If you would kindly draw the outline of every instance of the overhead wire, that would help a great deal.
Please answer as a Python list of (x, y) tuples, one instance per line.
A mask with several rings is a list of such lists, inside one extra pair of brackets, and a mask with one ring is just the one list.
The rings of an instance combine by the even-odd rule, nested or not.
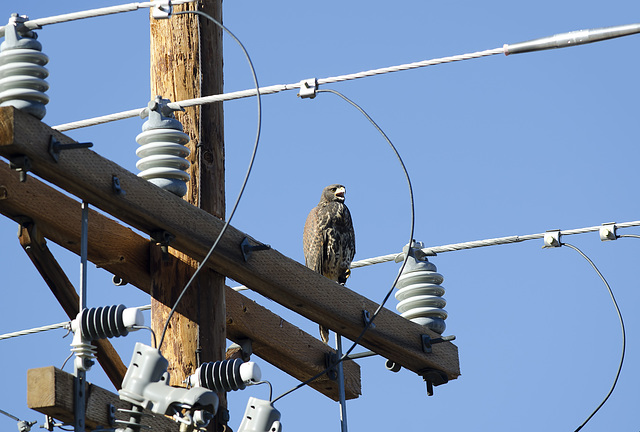
[[(509, 244), (544, 238), (545, 233), (538, 233), (526, 235), (517, 235), (487, 239), (437, 246), (423, 248), (422, 251), (428, 255), (454, 251), (499, 245)], [(392, 261), (403, 254), (399, 253), (390, 254), (361, 260), (352, 262), (351, 269)], [(560, 230), (559, 233), (563, 236), (596, 232), (600, 230), (603, 226), (593, 226), (566, 230)], [(640, 221), (630, 221), (632, 222), (615, 223), (616, 229), (640, 226)], [(620, 235), (617, 237), (640, 237), (633, 235)]]
[(258, 114), (256, 135), (250, 161), (239, 192), (231, 211), (219, 234), (206, 255), (196, 269), (176, 300), (166, 320), (157, 348), (160, 352), (171, 319), (184, 295), (211, 256), (228, 227), (236, 211), (245, 189), (256, 157), (260, 137), (262, 112), (260, 92), (257, 75), (249, 54), (239, 39), (227, 28), (208, 14), (201, 11), (181, 11), (173, 15), (194, 14), (199, 15), (211, 21), (223, 30), (235, 40), (242, 50), (249, 64), (256, 89)]
[[(504, 53), (504, 47), (433, 59), (365, 71), (320, 79), (316, 80), (319, 85), (335, 83), (389, 73), (466, 60), (489, 56)], [(299, 89), (302, 85), (302, 81), (294, 83), (273, 85), (256, 89), (250, 89), (222, 94), (195, 98), (169, 103), (169, 107), (177, 109), (200, 105), (226, 101), (256, 96), (258, 92), (262, 95), (273, 94), (289, 90)], [(144, 107), (121, 112), (58, 125), (51, 127), (61, 132), (97, 125), (139, 116)]]
[(605, 285), (611, 298), (618, 317), (621, 328), (622, 342), (621, 355), (614, 381), (610, 389), (602, 401), (575, 431), (576, 432), (580, 431), (595, 415), (606, 402), (613, 392), (619, 379), (623, 365), (626, 347), (626, 336), (625, 327), (622, 315), (612, 290), (609, 284), (592, 260), (577, 247), (568, 243), (561, 243), (562, 246), (566, 246), (576, 251), (589, 263), (598, 275)]
[[(346, 359), (359, 343), (373, 323), (373, 322), (385, 305), (392, 293), (408, 260), (409, 254), (406, 254), (400, 270), (391, 287), (378, 307), (367, 322), (358, 337), (354, 339), (352, 344), (348, 350), (343, 353), (341, 357), (323, 371), (300, 383), (277, 397), (270, 402), (272, 404), (291, 393), (305, 386), (320, 377)], [(408, 171), (399, 153), (396, 148), (388, 137), (372, 118), (361, 107), (338, 91), (327, 89), (317, 90), (317, 93), (330, 93), (338, 96), (358, 110), (376, 129), (390, 146), (400, 164), (408, 186), (410, 205), (410, 232), (408, 244), (412, 244), (415, 227), (415, 211), (413, 189)]]
[(71, 325), (70, 321), (66, 321), (61, 323), (48, 325), (30, 329), (18, 331), (1, 335), (0, 336), (0, 340), (3, 340), (21, 336), (30, 335), (61, 328), (70, 329)]
[[(22, 24), (29, 29), (33, 30), (42, 28), (43, 26), (102, 16), (127, 12), (135, 11), (142, 8), (150, 8), (162, 5), (159, 1), (151, 1), (147, 2), (137, 2), (111, 6), (64, 14), (49, 17), (29, 20)], [(196, 0), (172, 0), (171, 3), (175, 5), (194, 2)], [(0, 26), (0, 37), (4, 36), (6, 26)]]

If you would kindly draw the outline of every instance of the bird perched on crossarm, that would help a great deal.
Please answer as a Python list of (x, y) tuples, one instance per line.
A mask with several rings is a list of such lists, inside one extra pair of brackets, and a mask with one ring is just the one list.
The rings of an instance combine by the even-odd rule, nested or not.
[[(355, 236), (351, 217), (348, 207), (344, 204), (346, 188), (339, 184), (334, 184), (324, 188), (318, 205), (311, 210), (306, 220), (303, 236), (303, 246), (306, 266), (332, 280), (344, 285), (350, 274), (350, 266), (355, 254)], [(328, 329), (320, 325), (320, 334), (323, 342), (328, 343)]]

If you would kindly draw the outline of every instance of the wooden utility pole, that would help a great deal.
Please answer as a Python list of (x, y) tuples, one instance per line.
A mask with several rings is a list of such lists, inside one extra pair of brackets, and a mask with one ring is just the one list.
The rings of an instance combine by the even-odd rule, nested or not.
[[(222, 93), (223, 83), (222, 30), (209, 20), (195, 14), (185, 14), (162, 20), (151, 19), (151, 100), (157, 95), (175, 101)], [(173, 385), (178, 385), (203, 362), (223, 360), (226, 345), (225, 328), (225, 294), (224, 276), (205, 268), (189, 289), (172, 319), (162, 349), (163, 354), (168, 360)], [(191, 108), (176, 114), (190, 138), (190, 180), (185, 200), (223, 220), (225, 215), (223, 110), (221, 103)], [(152, 327), (159, 336), (171, 308), (198, 265), (196, 261), (176, 251), (171, 252), (176, 258), (167, 260), (157, 248), (151, 249), (152, 298)], [(197, 2), (174, 7), (174, 12), (197, 9), (208, 14), (218, 21), (222, 21), (222, 0), (201, 0)], [(220, 407), (214, 424), (209, 430), (223, 430), (228, 419), (225, 394), (220, 394)]]

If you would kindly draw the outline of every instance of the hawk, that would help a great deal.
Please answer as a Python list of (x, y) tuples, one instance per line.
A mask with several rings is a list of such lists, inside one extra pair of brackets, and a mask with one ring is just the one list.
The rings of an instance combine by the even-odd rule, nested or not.
[[(355, 254), (355, 236), (351, 217), (348, 207), (344, 204), (346, 188), (339, 184), (334, 184), (324, 188), (318, 205), (310, 211), (305, 223), (303, 237), (303, 246), (306, 266), (332, 280), (344, 285), (350, 274), (350, 266)], [(320, 334), (323, 342), (328, 343), (328, 329), (320, 325)]]

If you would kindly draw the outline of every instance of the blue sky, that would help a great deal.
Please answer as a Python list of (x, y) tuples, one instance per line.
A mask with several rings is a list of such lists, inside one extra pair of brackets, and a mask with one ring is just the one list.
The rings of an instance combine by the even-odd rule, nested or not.
[[(640, 220), (636, 188), (638, 180), (638, 35), (569, 49), (478, 59), (326, 86), (349, 96), (369, 113), (395, 144), (409, 169), (416, 201), (416, 239), (432, 246), (497, 237)], [(427, 398), (423, 379), (404, 369), (396, 374), (384, 370), (382, 358), (361, 359), (363, 396), (347, 403), (349, 430), (574, 430), (602, 400), (612, 384), (620, 356), (621, 338), (617, 317), (604, 285), (585, 260), (569, 248), (543, 249), (541, 239), (522, 243), (441, 254), (431, 259), (445, 278), (448, 317), (446, 334), (456, 334), (462, 375)], [(636, 22), (640, 6), (633, 1), (429, 2), (331, 1), (317, 4), (283, 1), (276, 4), (248, 0), (224, 2), (224, 22), (249, 50), (261, 85), (283, 84), (493, 48), (561, 32)], [(263, 97), (263, 130), (255, 167), (232, 225), (298, 261), (303, 261), (301, 243), (303, 222), (326, 185), (338, 182), (347, 185), (347, 203), (354, 219), (358, 260), (400, 251), (410, 235), (408, 194), (402, 170), (385, 142), (358, 112), (333, 95), (322, 94), (313, 100), (301, 100), (291, 91)], [(45, 27), (37, 33), (49, 60), (50, 101), (44, 122), (53, 125), (145, 106), (149, 98), (149, 37), (147, 12), (137, 12)], [(640, 240), (627, 238), (602, 243), (595, 232), (562, 239), (581, 248), (601, 270), (614, 291), (625, 320), (628, 341), (625, 363), (615, 393), (584, 430), (638, 431), (640, 425), (637, 402), (640, 320), (635, 312), (640, 299), (637, 268)], [(0, 304), (0, 333), (65, 321), (65, 315), (19, 246), (14, 222), (0, 217), (0, 271), (5, 301)], [(0, 397), (0, 409), (27, 420), (44, 420), (26, 407), (26, 371), (30, 368), (61, 364), (69, 353), (70, 339), (60, 330), (0, 342), (0, 363), (5, 372)], [(226, 186), (228, 207), (234, 202), (249, 159), (256, 122), (255, 99), (225, 102)], [(339, 406), (314, 390), (305, 387), (277, 403), (285, 430), (339, 430)], [(136, 118), (67, 133), (76, 140), (94, 142), (93, 150), (136, 173), (135, 138), (143, 122)], [(130, 307), (149, 303), (149, 298), (134, 288), (113, 286), (110, 274), (90, 266), (88, 304), (94, 306), (123, 303)], [(399, 265), (389, 263), (352, 271), (349, 288), (375, 301), (381, 300), (393, 282)], [(17, 11), (33, 19), (86, 9), (89, 3), (75, 1), (7, 1), (0, 3), (0, 20)], [(235, 42), (225, 37), (225, 91), (245, 90), (253, 85), (246, 62)], [(253, 388), (230, 395), (231, 427), (237, 429), (249, 395), (267, 399), (267, 388)], [(259, 295), (247, 295), (314, 335), (318, 326)], [(294, 379), (257, 359), (277, 395), (298, 384)], [(79, 281), (79, 258), (49, 243), (73, 282)], [(149, 343), (149, 334), (141, 332), (113, 342), (127, 364), (135, 341)], [(87, 375), (90, 382), (112, 388), (98, 366)], [(15, 427), (11, 418), (0, 417), (4, 430)], [(627, 228), (619, 234), (640, 234), (640, 228)], [(96, 0), (91, 7), (115, 4)], [(396, 302), (392, 296), (387, 307), (394, 311)]]

